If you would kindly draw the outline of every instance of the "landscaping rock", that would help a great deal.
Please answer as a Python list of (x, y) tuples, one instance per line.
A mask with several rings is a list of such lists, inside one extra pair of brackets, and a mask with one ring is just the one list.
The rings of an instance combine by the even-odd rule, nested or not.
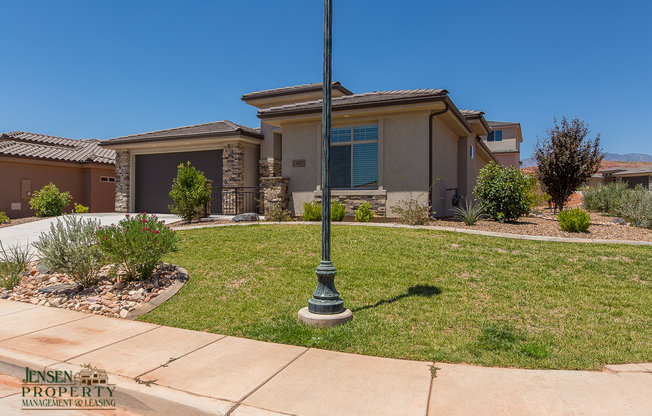
[(245, 213), (241, 214), (235, 215), (232, 221), (237, 222), (244, 222), (259, 221), (259, 217), (257, 214), (253, 213)]
[(614, 217), (609, 223), (613, 224), (622, 225), (627, 225), (627, 222), (623, 219), (618, 217)]
[(44, 263), (40, 262), (36, 265), (36, 269), (42, 274), (50, 274), (51, 272), (49, 268)]

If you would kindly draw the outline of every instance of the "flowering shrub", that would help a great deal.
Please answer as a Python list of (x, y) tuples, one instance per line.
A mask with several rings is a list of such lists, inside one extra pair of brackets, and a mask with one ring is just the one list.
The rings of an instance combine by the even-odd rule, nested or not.
[(176, 249), (177, 236), (161, 221), (154, 215), (150, 216), (144, 213), (131, 216), (127, 214), (118, 224), (99, 228), (96, 234), (102, 251), (110, 258), (111, 262), (124, 269), (127, 280), (136, 279), (143, 280), (149, 278), (154, 270), (162, 261), (163, 256)]

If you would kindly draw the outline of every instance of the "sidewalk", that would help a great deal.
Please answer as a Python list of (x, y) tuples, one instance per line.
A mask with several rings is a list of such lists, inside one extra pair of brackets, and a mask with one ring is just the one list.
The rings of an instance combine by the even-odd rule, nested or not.
[[(91, 364), (109, 373), (109, 383), (116, 384), (117, 406), (143, 415), (212, 415), (259, 416), (291, 415), (312, 416), (350, 415), (354, 416), (411, 415), (649, 415), (652, 407), (652, 364), (610, 366), (612, 372), (552, 371), (485, 368), (465, 365), (438, 364), (437, 378), (431, 378), (430, 363), (355, 355), (294, 346), (267, 343), (221, 335), (179, 329), (9, 301), (0, 299), (0, 372), (21, 378), (25, 377), (25, 367), (35, 370), (56, 369), (79, 371), (81, 364)], [(8, 398), (0, 401), (0, 414), (9, 413), (2, 408)]]

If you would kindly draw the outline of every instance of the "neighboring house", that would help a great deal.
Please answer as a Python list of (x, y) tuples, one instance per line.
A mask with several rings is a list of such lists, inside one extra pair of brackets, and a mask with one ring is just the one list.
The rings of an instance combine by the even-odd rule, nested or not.
[(587, 181), (587, 185), (592, 186), (596, 186), (599, 184), (607, 184), (613, 182), (622, 182), (627, 184), (629, 188), (633, 188), (637, 185), (641, 185), (645, 188), (650, 189), (650, 184), (652, 180), (652, 166), (644, 166), (642, 167), (615, 167), (601, 170)]
[[(285, 202), (296, 216), (303, 214), (303, 203), (321, 199), (321, 134), (322, 84), (316, 83), (243, 94), (242, 100), (258, 109), (262, 127), (255, 129), (224, 121), (103, 140), (99, 145), (116, 151), (116, 210), (123, 212), (145, 211), (168, 212), (169, 191), (179, 163), (189, 161), (205, 173), (215, 189), (211, 212), (224, 212), (227, 199), (236, 197), (235, 211), (247, 210), (253, 204), (244, 200), (242, 189), (260, 187), (264, 190), (255, 196), (264, 202), (266, 210), (272, 203)], [(403, 177), (407, 178), (413, 195), (432, 205), (437, 216), (450, 216), (455, 192), (471, 200), (479, 169), (491, 161), (500, 162), (481, 138), (492, 132), (481, 111), (458, 110), (444, 89), (385, 91), (355, 94), (336, 81), (333, 85), (331, 146), (333, 198), (344, 202), (349, 216), (364, 201), (369, 201), (379, 216), (394, 217), (390, 207), (411, 197)]]
[(520, 144), (523, 140), (520, 123), (492, 121), (486, 121), (491, 128), (491, 132), (487, 135), (482, 137), (483, 140), (498, 159), (502, 165), (506, 167), (511, 166), (518, 168), (520, 167)]
[(21, 218), (35, 215), (35, 211), (30, 208), (29, 201), (33, 193), (51, 182), (55, 184), (61, 192), (69, 191), (73, 198), (71, 204), (64, 209), (69, 212), (73, 210), (73, 201), (88, 207), (91, 212), (114, 212), (115, 176), (115, 151), (98, 147), (99, 139), (77, 140), (19, 131), (0, 134), (0, 211), (5, 211), (10, 218)]

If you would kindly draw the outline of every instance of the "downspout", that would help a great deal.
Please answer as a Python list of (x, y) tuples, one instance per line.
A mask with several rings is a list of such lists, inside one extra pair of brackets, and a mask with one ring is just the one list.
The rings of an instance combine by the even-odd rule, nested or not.
[(445, 108), (439, 112), (431, 113), (429, 116), (429, 177), (428, 181), (429, 189), (429, 203), (432, 211), (433, 201), (433, 192), (432, 188), (433, 180), (433, 121), (434, 117), (445, 113), (449, 110), (449, 106), (448, 101), (445, 101)]

